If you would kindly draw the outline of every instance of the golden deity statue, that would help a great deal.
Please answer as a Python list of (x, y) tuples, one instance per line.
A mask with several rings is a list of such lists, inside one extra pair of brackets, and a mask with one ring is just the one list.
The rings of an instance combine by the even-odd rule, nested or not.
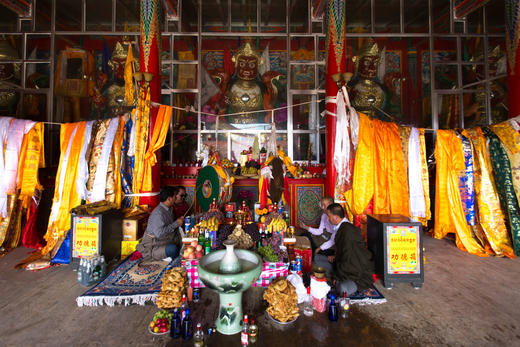
[(355, 75), (349, 84), (352, 97), (352, 105), (359, 111), (374, 116), (380, 113), (377, 109), (383, 109), (385, 102), (385, 92), (382, 85), (376, 80), (380, 56), (380, 51), (376, 42), (372, 39), (368, 39), (359, 51), (357, 56), (353, 57), (356, 69)]

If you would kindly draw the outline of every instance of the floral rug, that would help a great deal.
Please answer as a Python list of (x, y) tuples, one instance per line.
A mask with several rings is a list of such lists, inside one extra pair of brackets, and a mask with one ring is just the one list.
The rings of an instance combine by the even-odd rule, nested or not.
[(371, 304), (377, 304), (386, 303), (386, 299), (373, 284), (372, 287), (362, 292), (357, 292), (349, 296), (350, 302), (362, 305)]
[(104, 305), (113, 306), (116, 304), (128, 305), (133, 304), (143, 305), (148, 301), (155, 302), (157, 295), (161, 288), (162, 280), (162, 276), (170, 263), (166, 261), (155, 261), (131, 260), (127, 257), (102, 281), (76, 299), (78, 306), (100, 306)]

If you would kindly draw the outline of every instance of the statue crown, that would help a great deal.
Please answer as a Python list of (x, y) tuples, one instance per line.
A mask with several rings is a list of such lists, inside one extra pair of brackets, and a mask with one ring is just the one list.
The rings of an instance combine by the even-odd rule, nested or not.
[(239, 57), (243, 56), (246, 57), (254, 57), (258, 61), (258, 65), (260, 65), (264, 62), (261, 56), (256, 49), (254, 49), (250, 42), (247, 42), (241, 46), (236, 52), (232, 59), (232, 62), (235, 63), (235, 67), (237, 65)]

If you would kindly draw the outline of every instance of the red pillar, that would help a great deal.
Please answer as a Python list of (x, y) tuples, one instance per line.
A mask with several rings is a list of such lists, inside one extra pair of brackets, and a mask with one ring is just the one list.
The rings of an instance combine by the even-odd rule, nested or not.
[[(162, 2), (158, 0), (141, 0), (140, 7), (140, 71), (154, 74), (150, 84), (150, 101), (159, 103), (161, 100), (161, 93), (160, 58), (161, 49), (159, 17), (158, 15), (160, 6), (162, 6)], [(160, 188), (160, 175), (161, 151), (156, 151), (157, 164), (152, 167), (152, 192), (157, 192)], [(155, 207), (160, 202), (157, 195), (152, 197), (140, 197), (140, 203)], [(150, 139), (156, 119), (158, 108), (151, 107), (149, 139)], [(141, 193), (147, 193), (142, 190)]]
[[(327, 64), (326, 69), (326, 97), (336, 97), (338, 90), (338, 86), (332, 78), (332, 76), (339, 77), (346, 72), (346, 63), (345, 16), (345, 0), (329, 0), (327, 7), (327, 43), (326, 52), (327, 56), (326, 60)], [(325, 106), (327, 111), (326, 120), (326, 194), (334, 198), (335, 197), (336, 175), (336, 170), (334, 164), (334, 151), (336, 131), (336, 108), (335, 104), (329, 103)]]
[(508, 64), (508, 75), (509, 113), (509, 119), (520, 115), (520, 98), (516, 97), (516, 96), (520, 95), (520, 64), (519, 60), (520, 55), (517, 47), (517, 53), (515, 59), (516, 60), (515, 64)]

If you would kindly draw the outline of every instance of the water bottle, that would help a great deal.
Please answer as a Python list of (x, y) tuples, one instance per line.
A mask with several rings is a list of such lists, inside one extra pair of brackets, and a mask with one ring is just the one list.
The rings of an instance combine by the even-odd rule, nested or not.
[(338, 321), (338, 316), (337, 307), (335, 301), (335, 295), (333, 294), (331, 294), (330, 299), (331, 300), (329, 305), (328, 312), (328, 317), (330, 321)]
[(174, 339), (181, 337), (181, 320), (179, 316), (178, 311), (179, 310), (175, 309), (173, 315), (173, 317), (171, 321), (170, 336)]
[(190, 310), (188, 307), (185, 311), (185, 317), (182, 322), (182, 337), (184, 340), (188, 340), (192, 338), (193, 336), (193, 327), (191, 317), (189, 316)]

